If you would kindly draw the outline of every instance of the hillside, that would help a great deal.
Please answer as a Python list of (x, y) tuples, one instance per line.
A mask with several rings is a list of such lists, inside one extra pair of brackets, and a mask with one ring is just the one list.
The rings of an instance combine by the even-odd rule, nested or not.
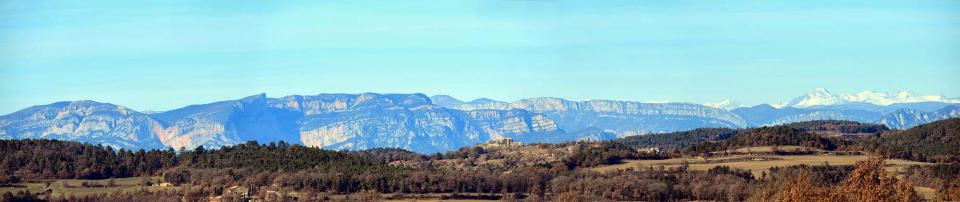
[(960, 129), (960, 119), (956, 118), (953, 118), (922, 125), (903, 131), (893, 131), (881, 134), (880, 136), (867, 139), (861, 143), (867, 151), (873, 151), (882, 155), (894, 158), (902, 158), (920, 161), (939, 162), (960, 162)]
[(832, 120), (818, 120), (816, 121), (810, 121), (785, 124), (784, 126), (798, 129), (802, 131), (818, 134), (827, 137), (838, 137), (847, 140), (854, 140), (882, 133), (890, 130), (884, 125), (864, 123), (852, 121)]
[(798, 129), (803, 131), (814, 132), (833, 132), (845, 134), (857, 134), (864, 133), (875, 134), (889, 130), (888, 128), (882, 125), (857, 122), (853, 121), (833, 120), (819, 120), (815, 121), (809, 121), (785, 124), (784, 126)]
[(728, 139), (738, 133), (738, 130), (726, 128), (704, 128), (686, 131), (636, 136), (624, 137), (613, 141), (619, 143), (637, 148), (643, 148), (656, 147), (662, 150), (678, 150), (706, 142), (719, 141)]
[(774, 126), (772, 127), (765, 127), (743, 130), (730, 138), (719, 142), (706, 142), (688, 148), (687, 150), (692, 153), (701, 153), (734, 149), (746, 147), (767, 146), (785, 146), (789, 145), (816, 148), (827, 150), (832, 150), (838, 148), (838, 139), (828, 138), (818, 134), (808, 132), (795, 128), (787, 126)]

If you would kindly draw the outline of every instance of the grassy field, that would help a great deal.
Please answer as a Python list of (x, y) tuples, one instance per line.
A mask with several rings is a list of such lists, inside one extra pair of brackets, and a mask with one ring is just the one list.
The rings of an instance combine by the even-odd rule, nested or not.
[[(108, 186), (110, 179), (98, 180), (76, 180), (72, 179), (58, 180), (52, 180), (36, 182), (22, 183), (18, 186), (10, 187), (0, 187), (0, 193), (10, 192), (14, 193), (22, 191), (29, 191), (32, 193), (39, 193), (47, 191), (51, 191), (53, 196), (59, 196), (62, 194), (65, 196), (81, 196), (95, 194), (107, 194), (115, 190), (130, 191), (143, 189), (148, 190), (157, 190), (172, 187), (144, 186), (143, 182), (143, 178), (137, 177), (121, 178), (114, 179), (113, 186)], [(151, 181), (156, 182), (160, 181), (159, 177), (152, 177)], [(83, 183), (99, 185), (100, 186), (83, 186)]]
[(916, 186), (914, 187), (918, 194), (929, 201), (935, 201), (932, 199), (935, 199), (937, 194), (937, 190), (933, 188), (927, 187)]
[[(749, 170), (758, 178), (762, 172), (774, 167), (782, 167), (805, 164), (808, 165), (853, 165), (860, 161), (867, 160), (871, 156), (863, 155), (799, 155), (793, 156), (773, 155), (751, 156), (737, 156), (700, 159), (702, 158), (679, 158), (660, 160), (629, 160), (622, 164), (597, 167), (592, 169), (595, 171), (605, 172), (630, 168), (642, 168), (651, 167), (656, 168), (662, 165), (666, 168), (672, 168), (680, 166), (687, 162), (691, 170), (707, 170), (717, 166), (729, 166), (727, 167)], [(886, 162), (888, 171), (896, 171), (906, 166), (928, 164), (928, 163), (897, 159), (888, 159)]]

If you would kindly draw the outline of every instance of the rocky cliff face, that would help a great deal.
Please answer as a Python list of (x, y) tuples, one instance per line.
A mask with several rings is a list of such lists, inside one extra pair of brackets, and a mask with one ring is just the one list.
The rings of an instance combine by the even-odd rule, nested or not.
[(185, 148), (189, 149), (201, 146), (217, 148), (226, 145), (230, 145), (252, 140), (262, 142), (282, 141), (291, 142), (299, 142), (297, 137), (298, 131), (296, 121), (303, 115), (281, 109), (272, 108), (268, 106), (269, 99), (263, 94), (237, 100), (225, 101), (199, 105), (195, 105), (150, 115), (164, 124), (165, 130), (159, 136), (164, 145), (174, 148)]
[(693, 104), (679, 103), (647, 103), (605, 100), (573, 101), (557, 98), (531, 98), (510, 103), (498, 102), (467, 103), (455, 108), (465, 110), (488, 109), (504, 110), (509, 109), (521, 109), (543, 114), (547, 117), (556, 121), (560, 128), (569, 131), (577, 131), (592, 127), (613, 132), (622, 136), (638, 135), (647, 133), (675, 131), (707, 127), (722, 127), (735, 128), (748, 126), (746, 122), (737, 115), (725, 110)]
[(750, 126), (765, 126), (816, 120), (845, 120), (872, 123), (884, 115), (879, 112), (851, 109), (837, 109), (815, 108), (795, 108), (791, 107), (775, 108), (769, 105), (759, 105), (754, 107), (734, 109), (732, 112), (744, 118)]
[(48, 105), (31, 107), (8, 115), (0, 116), (0, 138), (7, 139), (32, 139), (37, 138), (71, 140), (107, 145), (119, 148), (158, 148), (163, 146), (158, 136), (164, 131), (162, 125), (147, 115), (121, 106), (105, 103), (101, 103), (90, 101), (74, 101), (72, 102), (59, 102)]
[(424, 153), (440, 152), (485, 142), (494, 138), (509, 137), (532, 141), (552, 135), (563, 134), (553, 121), (540, 114), (522, 110), (484, 110), (464, 111), (440, 107), (432, 104), (429, 98), (421, 94), (385, 94), (366, 93), (357, 95), (347, 94), (324, 94), (313, 96), (290, 96), (278, 98), (268, 98), (262, 94), (239, 99), (192, 106), (148, 115), (119, 106), (87, 101), (54, 103), (50, 105), (29, 108), (0, 118), (0, 138), (42, 138), (75, 140), (109, 145), (124, 148), (182, 148), (191, 149), (200, 146), (214, 148), (253, 140), (261, 142), (283, 141), (331, 149), (355, 150), (382, 147), (401, 148)]
[(885, 116), (878, 122), (888, 127), (899, 129), (905, 129), (936, 121), (952, 118), (960, 117), (960, 105), (951, 105), (936, 111), (931, 112), (927, 112), (911, 109), (900, 109)]
[(558, 130), (553, 122), (538, 114), (522, 111), (486, 110), (464, 111), (440, 107), (432, 104), (430, 99), (421, 94), (390, 94), (384, 95), (368, 93), (359, 95), (346, 95), (342, 94), (310, 96), (292, 96), (271, 100), (271, 107), (300, 111), (305, 115), (298, 121), (301, 142), (306, 145), (335, 149), (366, 149), (378, 147), (392, 147), (409, 149), (420, 152), (441, 152), (488, 141), (493, 138), (508, 137), (535, 137), (549, 134)]

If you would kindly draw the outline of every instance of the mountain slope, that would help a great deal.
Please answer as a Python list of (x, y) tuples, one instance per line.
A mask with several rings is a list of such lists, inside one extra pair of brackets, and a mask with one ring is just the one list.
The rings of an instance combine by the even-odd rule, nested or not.
[(399, 94), (390, 94), (384, 95), (368, 93), (359, 95), (331, 94), (312, 96), (289, 96), (270, 101), (271, 106), (300, 112), (305, 115), (298, 122), (301, 142), (310, 146), (318, 146), (323, 148), (359, 150), (380, 147), (391, 147), (408, 149), (419, 152), (436, 152), (452, 150), (465, 146), (481, 143), (497, 138), (508, 137), (529, 140), (557, 131), (555, 124), (541, 115), (524, 111), (485, 110), (463, 111), (440, 107), (432, 104), (429, 98), (420, 94), (403, 95)]
[(876, 112), (886, 114), (893, 112), (900, 109), (909, 109), (926, 112), (932, 112), (954, 104), (941, 102), (926, 102), (904, 103), (899, 103), (888, 105), (879, 105), (863, 102), (849, 102), (849, 103), (830, 105), (824, 105), (808, 107), (804, 109), (833, 110), (855, 110)]
[(900, 109), (882, 117), (878, 122), (892, 128), (903, 129), (910, 128), (924, 124), (931, 123), (939, 120), (960, 117), (960, 105), (951, 105), (932, 112), (926, 112), (910, 109)]
[(162, 125), (145, 114), (120, 106), (107, 103), (102, 103), (90, 101), (75, 101), (71, 102), (59, 102), (47, 105), (32, 107), (6, 115), (0, 117), (0, 139), (35, 139), (39, 138), (50, 139), (72, 140), (128, 148), (159, 148), (163, 146), (158, 136), (163, 133)]
[(709, 102), (702, 104), (705, 106), (710, 107), (727, 110), (730, 110), (743, 107), (741, 103), (728, 99), (718, 102)]
[(195, 105), (150, 115), (164, 124), (165, 128), (161, 138), (167, 146), (175, 148), (194, 148), (202, 145), (208, 148), (214, 148), (236, 144), (251, 140), (263, 142), (284, 141), (291, 143), (300, 143), (298, 136), (298, 130), (296, 122), (302, 115), (290, 111), (268, 107), (265, 94), (260, 94), (237, 100), (224, 101), (200, 105)]
[(569, 131), (576, 131), (592, 127), (613, 132), (621, 136), (627, 136), (661, 132), (667, 132), (710, 127), (725, 127), (732, 128), (743, 127), (747, 125), (745, 121), (737, 115), (725, 110), (693, 104), (679, 103), (647, 103), (607, 100), (573, 101), (557, 98), (542, 97), (538, 98), (523, 99), (512, 103), (500, 102), (486, 102), (478, 104), (465, 104), (456, 108), (465, 110), (482, 109), (522, 109), (543, 114), (556, 121), (560, 128)]
[(809, 108), (798, 108), (788, 107), (778, 108), (768, 105), (757, 105), (757, 106), (746, 108), (738, 108), (731, 111), (741, 117), (751, 126), (765, 126), (817, 120), (844, 120), (871, 123), (884, 115), (878, 112), (859, 110), (825, 109)]
[(450, 108), (456, 108), (454, 107), (467, 103), (451, 96), (447, 95), (435, 95), (430, 97), (431, 101), (435, 104), (443, 107)]
[(785, 106), (800, 108), (822, 105), (830, 105), (846, 103), (847, 101), (839, 96), (835, 96), (827, 90), (823, 88), (816, 88), (804, 95), (793, 99), (787, 102)]
[(956, 118), (951, 118), (922, 125), (903, 131), (897, 131), (883, 134), (878, 138), (874, 138), (863, 143), (866, 149), (873, 150), (877, 153), (890, 157), (932, 162), (947, 163), (955, 163), (960, 162), (960, 126), (960, 119)]
[(942, 95), (922, 95), (918, 96), (906, 91), (901, 91), (893, 94), (884, 92), (869, 91), (865, 91), (855, 94), (834, 94), (823, 88), (816, 88), (803, 95), (786, 102), (773, 105), (779, 108), (787, 107), (804, 108), (818, 106), (843, 105), (849, 103), (865, 103), (880, 106), (887, 106), (897, 104), (918, 103), (927, 102), (950, 103), (960, 103), (959, 99), (949, 99)]
[[(846, 120), (867, 123), (880, 123), (892, 128), (902, 129), (960, 115), (960, 105), (938, 102), (897, 103), (883, 106), (865, 102), (844, 102), (844, 98), (824, 90), (810, 93), (810, 97), (828, 104), (838, 97), (843, 98), (832, 105), (815, 105), (802, 108), (761, 105), (730, 110), (685, 103), (648, 103), (606, 100), (575, 101), (545, 97), (524, 99), (509, 103), (483, 98), (467, 102), (448, 96), (434, 96), (443, 106), (434, 103), (433, 99), (422, 94), (344, 94), (294, 95), (271, 99), (262, 94), (239, 99), (189, 106), (169, 111), (146, 114), (115, 105), (90, 101), (61, 102), (28, 108), (8, 115), (0, 116), (0, 139), (44, 138), (81, 141), (125, 148), (194, 148), (200, 146), (215, 148), (249, 141), (270, 142), (280, 141), (332, 149), (358, 150), (382, 147), (399, 148), (428, 153), (447, 151), (500, 138), (512, 138), (521, 142), (557, 142), (579, 140), (603, 140), (645, 134), (681, 131), (699, 128), (742, 128), (817, 120)], [(853, 133), (840, 132), (823, 135), (857, 138), (864, 134), (857, 131)], [(870, 127), (837, 122), (838, 127)], [(796, 103), (814, 103), (806, 99), (799, 99)], [(715, 106), (724, 107), (734, 103), (730, 102)]]
[(0, 139), (47, 138), (105, 144), (119, 148), (181, 148), (192, 149), (199, 146), (214, 148), (251, 141), (266, 142), (282, 141), (331, 149), (357, 150), (383, 147), (400, 148), (425, 153), (448, 151), (498, 138), (511, 138), (525, 142), (577, 140), (576, 136), (559, 129), (554, 121), (540, 114), (519, 109), (507, 110), (479, 110), (465, 111), (441, 107), (433, 104), (429, 98), (421, 94), (366, 94), (323, 94), (312, 96), (289, 96), (278, 98), (269, 98), (261, 94), (240, 99), (189, 106), (164, 112), (144, 114), (119, 106), (89, 101), (65, 102), (33, 107), (0, 117)]

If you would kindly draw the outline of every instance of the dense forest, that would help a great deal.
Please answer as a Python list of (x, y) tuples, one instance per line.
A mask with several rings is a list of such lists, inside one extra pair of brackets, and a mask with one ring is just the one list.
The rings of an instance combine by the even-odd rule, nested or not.
[(707, 142), (695, 145), (686, 149), (691, 153), (696, 153), (700, 154), (710, 152), (734, 149), (746, 147), (765, 146), (781, 146), (788, 145), (801, 146), (826, 150), (835, 150), (838, 146), (839, 139), (829, 138), (813, 133), (805, 132), (795, 128), (784, 126), (774, 126), (772, 127), (764, 127), (753, 129), (744, 130), (739, 132), (731, 138), (717, 142)]
[(4, 159), (0, 160), (0, 172), (4, 177), (0, 179), (0, 184), (15, 182), (19, 179), (27, 180), (42, 179), (101, 179), (113, 177), (126, 177), (156, 174), (160, 170), (178, 165), (180, 157), (172, 150), (131, 151), (121, 150), (117, 151), (109, 147), (54, 140), (0, 140), (0, 155)]
[[(626, 137), (610, 141), (637, 148), (647, 148), (654, 147), (664, 151), (683, 150), (694, 153), (702, 153), (754, 146), (772, 146), (785, 145), (806, 146), (828, 150), (832, 150), (852, 144), (857, 141), (840, 138), (845, 134), (878, 134), (891, 132), (888, 128), (882, 125), (861, 123), (851, 121), (829, 120), (820, 120), (794, 123), (777, 126), (744, 129), (710, 128), (697, 129), (686, 131)], [(832, 136), (826, 134), (838, 134)]]
[(883, 125), (862, 123), (853, 121), (837, 120), (816, 120), (814, 121), (809, 121), (785, 124), (782, 126), (793, 128), (807, 132), (826, 131), (835, 131), (841, 133), (879, 133), (891, 130)]
[[(818, 127), (814, 122), (749, 129), (701, 129), (682, 132), (624, 138), (610, 141), (574, 142), (555, 144), (537, 144), (507, 149), (485, 146), (468, 147), (442, 154), (420, 154), (398, 149), (376, 149), (360, 151), (333, 151), (281, 142), (265, 144), (253, 142), (214, 149), (129, 151), (82, 143), (50, 140), (0, 140), (0, 186), (54, 179), (103, 179), (160, 176), (161, 182), (185, 188), (159, 191), (144, 190), (85, 196), (52, 196), (41, 193), (4, 193), (0, 201), (20, 201), (36, 199), (58, 199), (74, 201), (125, 201), (134, 199), (156, 201), (203, 200), (217, 195), (228, 201), (256, 198), (278, 200), (365, 200), (396, 199), (424, 194), (441, 193), (448, 199), (480, 199), (546, 201), (592, 201), (605, 200), (628, 201), (703, 200), (740, 201), (857, 201), (878, 199), (917, 200), (917, 195), (911, 186), (918, 185), (934, 188), (940, 200), (960, 200), (960, 167), (956, 165), (960, 119), (950, 119), (902, 131), (892, 131), (870, 125), (838, 128), (835, 122), (820, 122), (831, 126)], [(617, 164), (630, 159), (665, 159), (743, 147), (773, 145), (797, 145), (827, 150), (860, 149), (893, 158), (904, 158), (930, 162), (953, 163), (908, 167), (900, 180), (883, 171), (883, 160), (875, 159), (853, 166), (805, 165), (774, 168), (755, 176), (752, 172), (721, 166), (706, 170), (693, 170), (684, 165), (671, 167), (657, 166), (633, 168), (611, 172), (597, 172), (589, 169), (597, 166)], [(877, 134), (856, 140), (843, 140), (807, 131), (839, 130), (858, 133), (877, 132)]]
[(953, 118), (919, 126), (903, 131), (893, 131), (882, 134), (878, 136), (867, 138), (860, 143), (866, 151), (872, 151), (885, 156), (893, 158), (901, 158), (928, 162), (951, 163), (960, 163), (960, 119)]
[(725, 128), (705, 128), (686, 131), (636, 136), (632, 136), (618, 139), (611, 141), (639, 148), (656, 147), (662, 150), (680, 150), (698, 144), (705, 142), (718, 141), (729, 139), (738, 133), (738, 130)]

